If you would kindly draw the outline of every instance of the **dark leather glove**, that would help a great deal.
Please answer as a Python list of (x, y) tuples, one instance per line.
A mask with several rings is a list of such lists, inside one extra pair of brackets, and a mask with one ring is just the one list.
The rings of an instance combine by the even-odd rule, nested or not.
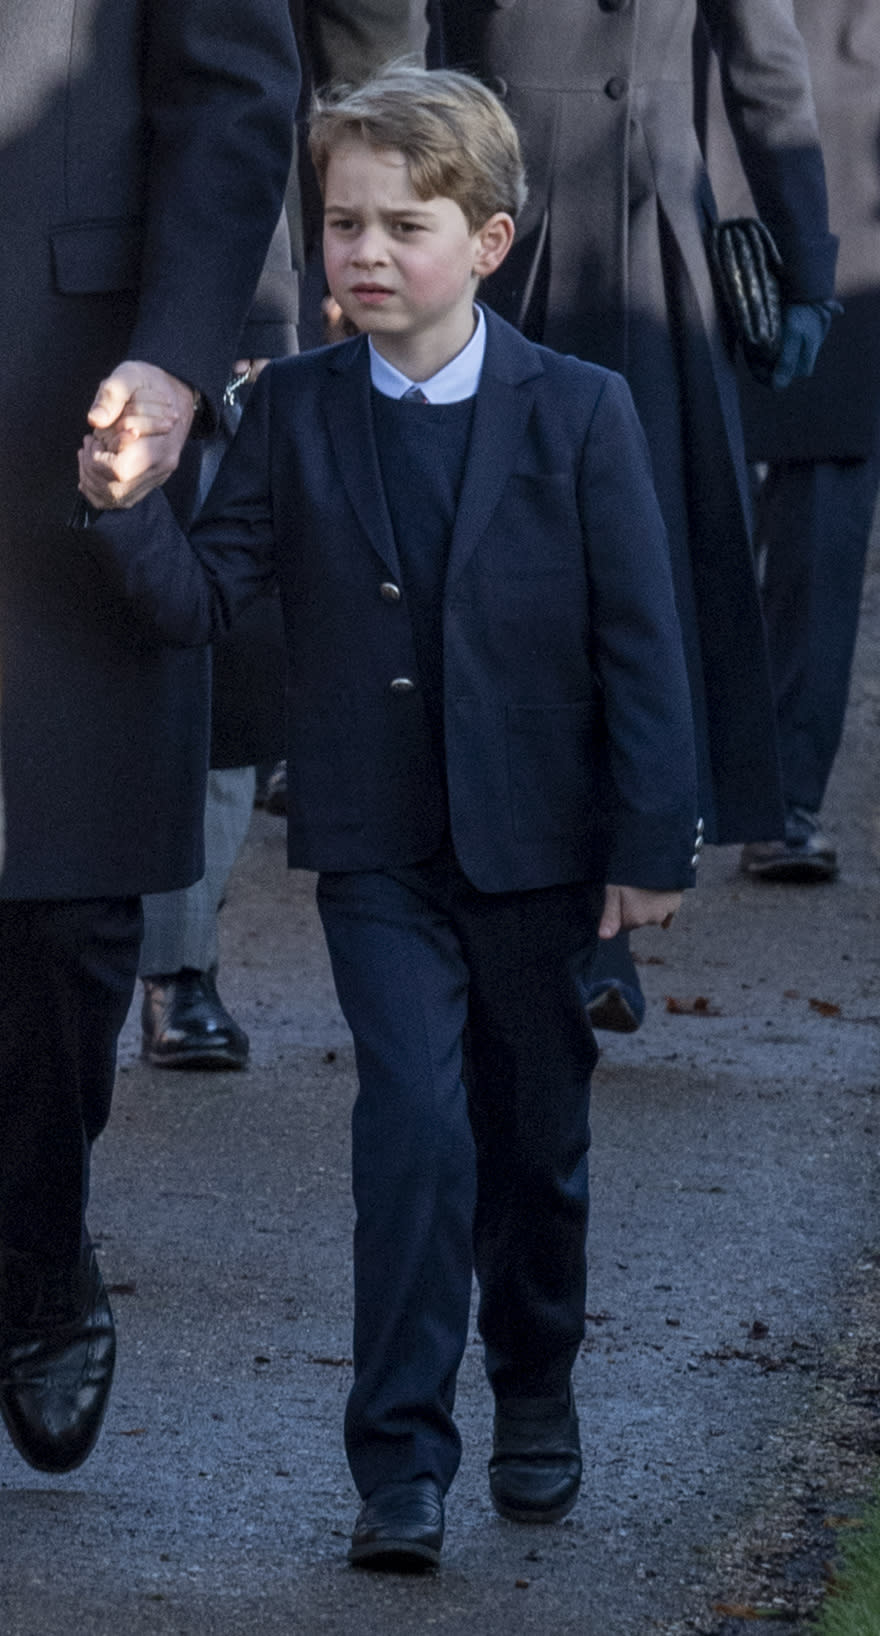
[(791, 303), (784, 308), (782, 316), (782, 339), (780, 353), (770, 378), (770, 384), (774, 390), (782, 391), (796, 378), (806, 378), (811, 375), (834, 312), (842, 310), (837, 302), (828, 301), (812, 303)]

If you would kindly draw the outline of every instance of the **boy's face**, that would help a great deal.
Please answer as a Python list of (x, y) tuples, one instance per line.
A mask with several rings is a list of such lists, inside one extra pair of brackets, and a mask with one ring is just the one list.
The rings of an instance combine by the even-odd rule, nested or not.
[(359, 329), (370, 333), (379, 352), (413, 378), (426, 378), (459, 353), (474, 331), (473, 301), (478, 279), (501, 262), (512, 238), (513, 223), (501, 212), (473, 234), (459, 205), (447, 196), (423, 200), (415, 195), (404, 154), (392, 149), (375, 150), (354, 139), (334, 150), (329, 160), (324, 191), (324, 260), (329, 289), (344, 313)]

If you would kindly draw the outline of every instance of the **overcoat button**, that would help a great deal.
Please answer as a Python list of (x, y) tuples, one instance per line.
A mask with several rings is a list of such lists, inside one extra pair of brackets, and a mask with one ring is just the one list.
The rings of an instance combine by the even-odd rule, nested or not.
[(626, 96), (628, 89), (628, 82), (624, 77), (618, 76), (613, 76), (605, 85), (605, 93), (611, 100), (619, 100)]
[(381, 583), (379, 589), (381, 597), (388, 602), (395, 603), (399, 602), (401, 598), (401, 593), (399, 588), (394, 582), (386, 581)]
[(415, 690), (416, 684), (410, 677), (397, 677), (390, 682), (390, 691), (395, 694), (407, 694)]
[(628, 9), (629, 4), (629, 0), (599, 0), (599, 8), (605, 12), (616, 12)]
[(492, 75), (487, 82), (488, 88), (502, 101), (506, 100), (509, 90), (508, 82), (501, 75)]

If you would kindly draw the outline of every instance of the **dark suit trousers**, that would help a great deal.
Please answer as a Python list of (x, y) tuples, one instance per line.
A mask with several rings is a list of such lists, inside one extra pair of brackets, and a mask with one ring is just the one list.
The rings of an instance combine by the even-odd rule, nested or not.
[(446, 1490), (457, 1469), (461, 1442), (453, 1418), (456, 1373), (466, 1344), (473, 1269), (480, 1285), (479, 1324), (490, 1382), (497, 1395), (563, 1395), (584, 1332), (589, 1084), (597, 1053), (578, 995), (575, 968), (595, 936), (602, 893), (587, 884), (497, 895), (479, 893), (469, 884), (448, 848), (422, 865), (391, 872), (320, 875), (318, 899), (339, 999), (354, 1037), (359, 1087), (353, 1114), (353, 1186), (356, 1207), (354, 1381), (346, 1412), (346, 1448), (354, 1479), (363, 1496), (383, 1482), (431, 1474)]
[(880, 477), (880, 454), (866, 460), (789, 461), (772, 464), (758, 494), (756, 544), (762, 569), (762, 590), (775, 692), (783, 789), (787, 804), (819, 811), (842, 735), (860, 607), (865, 562)]
[(133, 994), (142, 929), (140, 898), (57, 901), (0, 901), (0, 1229), (0, 1245), (64, 1260), (75, 1259), (84, 1236), (91, 1146), (108, 1120), (114, 1078), (117, 1040)]

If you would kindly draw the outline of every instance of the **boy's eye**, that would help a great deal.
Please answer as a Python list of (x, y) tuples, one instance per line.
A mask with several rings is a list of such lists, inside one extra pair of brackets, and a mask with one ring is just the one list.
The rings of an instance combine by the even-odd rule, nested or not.
[(333, 230), (338, 231), (350, 231), (355, 225), (353, 218), (333, 217), (329, 217), (327, 221), (326, 225)]
[(397, 222), (395, 225), (396, 230), (402, 234), (407, 235), (415, 233), (421, 230), (422, 225), (420, 222), (403, 220)]

